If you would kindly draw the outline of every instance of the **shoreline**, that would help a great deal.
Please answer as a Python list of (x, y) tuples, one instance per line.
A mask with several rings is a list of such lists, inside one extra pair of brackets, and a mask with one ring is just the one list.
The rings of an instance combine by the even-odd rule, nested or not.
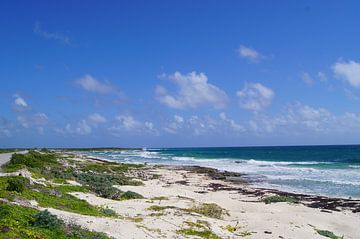
[[(309, 194), (305, 193), (291, 192), (279, 189), (260, 187), (252, 185), (252, 181), (245, 177), (248, 174), (221, 170), (214, 168), (195, 165), (180, 165), (158, 164), (152, 164), (144, 163), (149, 166), (170, 168), (171, 169), (184, 170), (208, 175), (211, 179), (220, 180), (234, 184), (233, 186), (217, 184), (219, 185), (211, 185), (214, 191), (222, 191), (226, 190), (231, 191), (235, 190), (243, 194), (258, 196), (262, 196), (263, 197), (267, 195), (273, 194), (281, 196), (285, 196), (292, 197), (304, 205), (310, 207), (325, 210), (335, 211), (348, 210), (356, 213), (360, 212), (360, 199), (356, 199), (341, 197), (335, 197), (323, 195)], [(69, 154), (73, 154), (88, 159), (101, 162), (124, 163), (122, 162), (88, 155), (75, 152), (69, 152)], [(235, 186), (236, 184), (247, 185), (250, 188), (237, 187)], [(140, 163), (132, 163), (135, 164), (142, 164)]]
[[(280, 191), (253, 187), (243, 174), (228, 172), (200, 166), (183, 166), (126, 164), (111, 160), (106, 160), (72, 153), (45, 153), (33, 151), (20, 156), (21, 160), (6, 165), (0, 179), (4, 183), (0, 184), (1, 199), (5, 207), (11, 207), (24, 213), (28, 207), (39, 212), (47, 210), (73, 229), (78, 227), (93, 233), (105, 233), (108, 237), (117, 239), (138, 238), (198, 238), (216, 239), (249, 238), (259, 239), (288, 238), (299, 239), (308, 238), (323, 239), (325, 235), (332, 235), (336, 238), (356, 239), (360, 232), (359, 224), (360, 220), (359, 202), (355, 200), (348, 200), (287, 193)], [(26, 185), (21, 192), (15, 193), (8, 190), (6, 185), (15, 178), (24, 178)], [(7, 224), (1, 225), (0, 217), (0, 229), (5, 226), (7, 232), (12, 233), (15, 229)], [(35, 228), (26, 222), (22, 227), (34, 232)], [(41, 236), (43, 232), (37, 231), (39, 238), (54, 238)], [(5, 220), (11, 220), (15, 219), (11, 217)], [(16, 209), (15, 205), (22, 207)], [(33, 164), (34, 159), (37, 163)]]

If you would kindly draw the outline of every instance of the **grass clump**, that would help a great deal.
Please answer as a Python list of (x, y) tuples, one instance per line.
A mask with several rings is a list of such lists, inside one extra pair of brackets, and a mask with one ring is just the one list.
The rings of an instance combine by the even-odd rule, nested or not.
[(152, 201), (158, 201), (169, 200), (169, 198), (164, 196), (158, 196), (160, 197), (155, 197), (149, 199)]
[(187, 229), (183, 229), (176, 231), (180, 234), (187, 236), (196, 236), (201, 238), (212, 239), (221, 239), (221, 237), (220, 237), (210, 230), (197, 230), (193, 228), (189, 228)]
[(345, 238), (343, 236), (341, 237), (336, 235), (332, 232), (327, 230), (316, 230), (318, 234), (320, 234), (322, 236), (333, 239), (341, 239)]
[(227, 226), (222, 229), (225, 229), (230, 232), (233, 233), (238, 231), (239, 230), (244, 228), (244, 226), (237, 226), (225, 225)]
[(163, 206), (153, 205), (148, 208), (146, 209), (152, 211), (156, 211), (160, 212), (158, 211), (163, 211), (167, 209), (174, 209), (177, 207), (173, 206)]
[(224, 215), (226, 215), (228, 214), (226, 210), (222, 208), (218, 205), (214, 203), (204, 203), (189, 209), (186, 209), (185, 211), (198, 213), (199, 214), (209, 217), (218, 219), (222, 219)]
[(281, 202), (294, 203), (298, 203), (297, 199), (294, 198), (289, 196), (275, 195), (267, 197), (264, 200), (265, 204), (267, 204)]

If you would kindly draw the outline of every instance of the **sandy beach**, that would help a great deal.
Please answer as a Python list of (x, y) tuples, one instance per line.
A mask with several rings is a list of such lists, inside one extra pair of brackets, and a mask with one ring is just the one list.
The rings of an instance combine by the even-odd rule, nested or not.
[[(84, 200), (94, 207), (111, 209), (117, 214), (116, 218), (85, 215), (49, 207), (42, 207), (35, 201), (23, 202), (16, 202), (17, 204), (42, 210), (47, 209), (53, 214), (70, 224), (76, 224), (86, 229), (104, 233), (113, 238), (246, 238), (326, 238), (318, 231), (330, 231), (340, 237), (355, 239), (360, 235), (360, 215), (358, 211), (360, 207), (360, 201), (291, 194), (270, 190), (254, 188), (250, 185), (237, 174), (198, 167), (164, 166), (147, 166), (126, 171), (126, 175), (141, 183), (139, 186), (113, 186), (124, 192), (127, 191), (136, 192), (144, 197), (140, 199), (122, 200), (114, 200), (100, 197), (90, 192), (69, 192), (77, 198)], [(298, 203), (281, 202), (265, 204), (264, 199), (274, 194), (291, 196), (296, 199)], [(66, 157), (71, 158), (71, 162), (92, 163), (105, 165), (109, 162), (67, 153)], [(22, 173), (25, 177), (32, 178), (33, 183), (48, 183), (40, 179), (33, 179), (31, 174)], [(68, 180), (70, 185), (82, 185), (77, 182)], [(197, 210), (205, 206), (210, 206), (205, 210)], [(4, 173), (0, 176), (11, 175)]]

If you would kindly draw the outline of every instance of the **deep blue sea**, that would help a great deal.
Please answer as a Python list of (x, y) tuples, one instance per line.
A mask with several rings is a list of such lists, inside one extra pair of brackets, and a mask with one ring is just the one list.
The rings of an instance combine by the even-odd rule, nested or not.
[(210, 167), (222, 170), (244, 173), (252, 180), (255, 186), (278, 189), (293, 192), (348, 198), (360, 198), (360, 146), (293, 146), (271, 147), (244, 147), (222, 148), (178, 148), (131, 150), (121, 151), (89, 152), (85, 154), (101, 158), (115, 160), (121, 162), (159, 164), (182, 165), (196, 165)]

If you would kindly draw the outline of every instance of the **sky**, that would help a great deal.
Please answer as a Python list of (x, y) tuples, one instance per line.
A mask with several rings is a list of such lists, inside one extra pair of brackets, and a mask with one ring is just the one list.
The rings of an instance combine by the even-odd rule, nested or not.
[(0, 84), (0, 147), (181, 147), (340, 144), (360, 144), (360, 1), (284, 1), (192, 1), (188, 0), (152, 1), (79, 1), (5, 1), (0, 2)]

